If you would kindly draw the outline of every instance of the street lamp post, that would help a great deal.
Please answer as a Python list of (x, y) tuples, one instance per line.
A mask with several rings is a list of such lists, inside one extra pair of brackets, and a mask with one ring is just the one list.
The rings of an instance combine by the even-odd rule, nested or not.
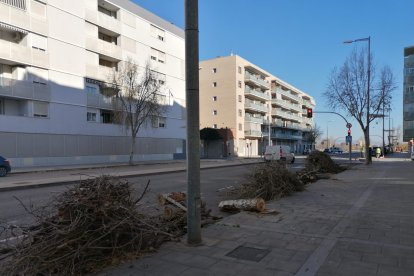
[(326, 149), (329, 149), (329, 135), (328, 126), (329, 122), (330, 122), (332, 121), (327, 121), (327, 134), (326, 139), (327, 137), (326, 141), (327, 139), (327, 145)]
[(367, 76), (367, 83), (368, 81), (367, 90), (367, 98), (366, 119), (366, 140), (365, 151), (367, 156), (367, 160), (366, 164), (368, 164), (372, 163), (372, 159), (370, 154), (369, 153), (370, 140), (369, 136), (370, 128), (369, 126), (370, 122), (369, 118), (370, 104), (370, 81), (371, 69), (370, 44), (370, 35), (369, 37), (352, 40), (348, 40), (343, 42), (346, 43), (351, 43), (363, 41), (367, 41), (368, 43), (368, 58), (367, 65), (368, 63)]

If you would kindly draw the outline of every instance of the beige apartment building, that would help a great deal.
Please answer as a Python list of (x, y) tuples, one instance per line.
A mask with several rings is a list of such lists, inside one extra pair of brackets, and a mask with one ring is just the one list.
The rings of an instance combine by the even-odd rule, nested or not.
[(109, 78), (125, 60), (133, 59), (142, 67), (149, 62), (163, 88), (160, 93), (166, 100), (166, 112), (140, 130), (135, 145), (135, 160), (169, 160), (185, 156), (186, 123), (185, 112), (185, 42), (183, 30), (128, 0), (0, 0), (0, 154), (11, 160), (14, 167), (126, 162), (132, 145), (129, 131), (114, 121), (113, 99), (105, 93)]
[(228, 129), (232, 134), (233, 139), (227, 142), (225, 153), (236, 156), (260, 156), (263, 152), (266, 145), (288, 145), (295, 153), (302, 153), (305, 148), (314, 148), (313, 144), (308, 141), (308, 135), (313, 126), (313, 120), (307, 117), (307, 108), (315, 108), (315, 102), (312, 97), (239, 56), (232, 55), (224, 57), (220, 57), (200, 62), (200, 128)]

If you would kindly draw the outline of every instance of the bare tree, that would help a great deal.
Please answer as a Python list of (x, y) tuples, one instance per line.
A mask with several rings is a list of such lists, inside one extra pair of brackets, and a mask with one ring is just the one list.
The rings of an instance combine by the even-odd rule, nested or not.
[(310, 129), (310, 131), (306, 133), (306, 135), (307, 141), (308, 141), (314, 144), (316, 143), (316, 141), (322, 134), (323, 133), (319, 126), (315, 125), (314, 127)]
[(137, 135), (141, 127), (158, 120), (166, 111), (165, 98), (161, 93), (162, 86), (157, 78), (157, 73), (151, 69), (149, 62), (141, 69), (135, 61), (129, 59), (121, 63), (117, 72), (112, 75), (110, 82), (115, 93), (114, 110), (114, 120), (125, 127), (126, 131), (131, 135), (131, 143), (129, 160), (129, 164), (132, 165), (133, 161)]
[[(365, 145), (365, 164), (369, 164), (372, 162), (369, 150), (367, 120), (367, 115), (370, 123), (378, 117), (384, 106), (389, 106), (392, 98), (391, 92), (396, 89), (395, 81), (392, 71), (388, 66), (384, 66), (377, 76), (373, 62), (368, 63), (366, 50), (359, 51), (355, 47), (351, 54), (340, 68), (333, 69), (330, 76), (327, 88), (324, 94), (327, 100), (328, 105), (335, 111), (343, 111), (355, 118), (364, 134)], [(371, 74), (371, 80), (369, 85), (370, 91), (369, 114), (366, 114), (368, 101), (367, 100), (368, 64), (371, 64), (370, 72)]]

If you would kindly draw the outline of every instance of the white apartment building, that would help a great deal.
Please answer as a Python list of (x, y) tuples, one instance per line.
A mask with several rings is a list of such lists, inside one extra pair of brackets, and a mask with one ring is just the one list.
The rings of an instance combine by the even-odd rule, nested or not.
[(315, 108), (315, 102), (312, 97), (241, 57), (236, 55), (224, 56), (200, 62), (200, 128), (206, 127), (231, 130), (233, 139), (227, 142), (227, 150), (230, 155), (241, 156), (260, 156), (264, 151), (266, 145), (287, 145), (297, 153), (302, 153), (305, 148), (313, 149), (314, 145), (308, 140), (308, 135), (314, 124), (312, 119), (307, 117), (307, 108)]
[(149, 61), (163, 86), (163, 92), (168, 103), (168, 112), (156, 122), (145, 127), (138, 134), (135, 160), (155, 160), (181, 158), (185, 152), (185, 137), (186, 129), (185, 110), (184, 31), (168, 22), (127, 0), (0, 0), (0, 155), (10, 158), (14, 167), (29, 166), (99, 163), (104, 162), (123, 162), (128, 160), (131, 136), (119, 125), (112, 122), (113, 118), (111, 99), (102, 94), (110, 75), (122, 61), (131, 58), (143, 67)]

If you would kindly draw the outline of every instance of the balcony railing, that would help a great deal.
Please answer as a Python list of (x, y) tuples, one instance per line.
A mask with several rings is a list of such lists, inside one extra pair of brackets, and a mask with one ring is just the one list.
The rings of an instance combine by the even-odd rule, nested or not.
[(90, 93), (86, 93), (87, 95), (87, 106), (90, 107), (100, 108), (107, 109), (112, 109), (116, 106), (114, 106), (116, 99), (111, 97), (107, 97), (100, 94)]
[(296, 101), (301, 102), (302, 99), (298, 96), (294, 95), (291, 93), (280, 88), (277, 88), (273, 90), (275, 92), (285, 96)]
[(271, 138), (281, 139), (298, 140), (302, 140), (302, 135), (297, 134), (285, 133), (281, 133), (277, 132), (275, 133), (271, 133)]
[(88, 65), (87, 63), (86, 68), (86, 77), (99, 80), (106, 82), (111, 79), (111, 78), (116, 71), (116, 69), (114, 68), (96, 65)]
[(28, 81), (24, 81), (7, 78), (0, 77), (0, 95), (3, 96), (13, 97), (33, 100), (50, 101), (51, 97), (50, 93), (50, 89), (47, 84), (35, 83)]
[(49, 53), (45, 52), (34, 49), (14, 43), (2, 40), (0, 40), (0, 59), (12, 60), (19, 63), (24, 64), (34, 65), (39, 67), (48, 68), (49, 66)]
[(253, 83), (258, 86), (260, 86), (266, 89), (270, 89), (270, 84), (263, 79), (250, 73), (246, 71), (245, 74), (245, 81), (249, 81)]
[(104, 28), (112, 31), (119, 34), (121, 33), (121, 22), (117, 19), (96, 10), (86, 9), (85, 12), (85, 20), (86, 20)]
[(261, 124), (265, 123), (264, 122), (263, 118), (258, 118), (250, 116), (245, 116), (245, 122), (257, 123)]
[(258, 130), (245, 130), (244, 134), (245, 134), (246, 137), (260, 137), (262, 136), (262, 132)]
[(114, 58), (120, 60), (122, 59), (122, 51), (120, 46), (113, 44), (97, 38), (98, 37), (87, 37), (85, 47), (86, 45), (86, 49)]
[(283, 108), (293, 110), (301, 112), (302, 110), (302, 109), (301, 105), (295, 104), (293, 104), (287, 101), (279, 99), (272, 99), (272, 104), (274, 104), (278, 106), (285, 107)]
[(269, 95), (265, 93), (260, 90), (252, 89), (246, 86), (245, 89), (245, 95), (248, 96), (252, 96), (252, 97), (264, 100), (270, 100), (270, 96)]
[(245, 101), (245, 108), (248, 109), (253, 110), (258, 112), (262, 112), (266, 113), (268, 110), (267, 106), (263, 104), (259, 104), (252, 101)]

